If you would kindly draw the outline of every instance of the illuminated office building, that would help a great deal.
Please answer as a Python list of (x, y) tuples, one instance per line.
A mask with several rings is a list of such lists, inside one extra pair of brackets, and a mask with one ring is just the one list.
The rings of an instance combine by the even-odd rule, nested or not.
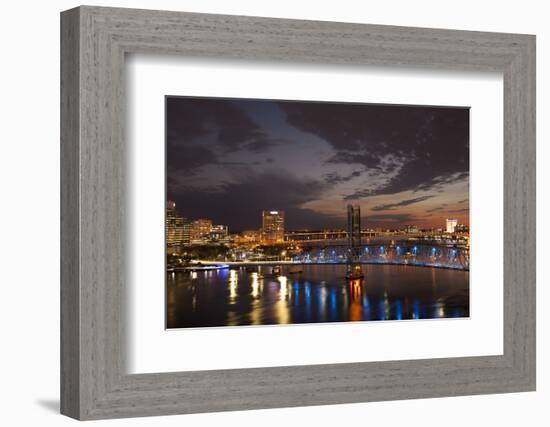
[(417, 226), (413, 225), (407, 225), (405, 228), (405, 232), (409, 234), (414, 234), (419, 233), (420, 230), (419, 230)]
[(469, 231), (469, 227), (463, 224), (457, 224), (455, 227), (455, 233), (468, 233)]
[(189, 244), (190, 238), (190, 226), (184, 217), (181, 217), (176, 210), (176, 205), (174, 201), (167, 201), (165, 223), (166, 235), (166, 242), (167, 248), (176, 251), (183, 245)]
[(278, 243), (284, 241), (284, 211), (262, 211), (262, 241), (265, 243)]
[(191, 222), (191, 241), (196, 242), (201, 242), (206, 241), (209, 239), (212, 226), (212, 221), (208, 219), (198, 219)]
[(210, 241), (215, 242), (225, 243), (229, 242), (229, 237), (228, 226), (224, 225), (213, 225), (210, 230), (209, 237)]
[(446, 232), (449, 233), (454, 233), (458, 222), (457, 219), (446, 219)]

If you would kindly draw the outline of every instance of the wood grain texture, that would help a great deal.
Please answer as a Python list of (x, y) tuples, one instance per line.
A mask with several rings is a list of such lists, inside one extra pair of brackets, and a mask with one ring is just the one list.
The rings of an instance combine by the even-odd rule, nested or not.
[[(93, 419), (252, 409), (535, 390), (535, 36), (232, 16), (91, 7), (82, 7), (62, 13), (62, 151), (62, 372), (61, 385), (62, 413), (78, 419)], [(125, 296), (130, 275), (126, 254), (129, 236), (125, 227), (127, 203), (126, 166), (124, 56), (128, 53), (171, 54), (229, 59), (290, 61), (294, 64), (318, 63), (351, 66), (369, 65), (499, 71), (504, 74), (504, 355), (496, 356), (209, 371), (129, 375), (126, 370)]]
[(61, 353), (60, 385), (61, 389), (61, 412), (73, 417), (78, 417), (80, 413), (80, 387), (79, 374), (80, 370), (79, 321), (79, 282), (79, 180), (79, 98), (80, 94), (79, 77), (79, 10), (65, 12), (61, 21), (61, 109), (60, 113), (61, 125), (60, 133), (61, 137), (60, 162), (62, 166), (61, 183), (61, 279)]

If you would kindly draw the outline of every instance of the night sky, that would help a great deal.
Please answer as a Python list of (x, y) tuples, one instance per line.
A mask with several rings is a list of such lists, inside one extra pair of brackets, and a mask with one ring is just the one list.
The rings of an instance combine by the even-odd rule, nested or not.
[(363, 228), (396, 228), (411, 224), (421, 227), (445, 228), (445, 218), (457, 218), (460, 223), (469, 224), (469, 108), (458, 108), (365, 104), (171, 97), (166, 97), (167, 197), (176, 201), (179, 213), (189, 219), (210, 218), (216, 223), (228, 225), (231, 232), (261, 228), (261, 210), (284, 210), (286, 230), (303, 229), (346, 228), (346, 204), (360, 204)]

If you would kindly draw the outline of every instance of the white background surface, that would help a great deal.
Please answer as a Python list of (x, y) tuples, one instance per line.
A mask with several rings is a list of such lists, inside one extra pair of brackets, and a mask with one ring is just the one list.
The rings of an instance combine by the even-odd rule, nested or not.
[[(2, 21), (1, 113), (0, 183), (2, 196), (0, 262), (2, 349), (0, 356), (3, 369), (0, 388), (2, 407), (0, 418), (3, 425), (65, 426), (75, 422), (58, 415), (59, 351), (59, 90), (59, 11), (78, 5), (72, 1), (4, 3), (2, 11)], [(538, 352), (538, 392), (345, 405), (106, 421), (104, 425), (141, 426), (195, 425), (200, 426), (306, 425), (331, 426), (347, 423), (419, 426), (444, 425), (545, 426), (549, 424), (550, 374), (547, 361), (550, 338), (548, 331), (549, 315), (543, 310), (549, 296), (547, 286), (550, 276), (542, 267), (549, 250), (541, 243), (550, 239), (548, 224), (540, 219), (550, 216), (548, 194), (549, 167), (542, 167), (550, 161), (548, 145), (542, 145), (550, 136), (548, 123), (543, 121), (550, 116), (550, 96), (547, 77), (550, 73), (550, 31), (545, 2), (529, 0), (484, 2), (465, 0), (457, 4), (444, 4), (439, 1), (418, 1), (357, 2), (345, 0), (334, 2), (283, 0), (267, 2), (237, 0), (153, 1), (99, 1), (95, 4), (118, 6), (342, 21), (494, 31), (537, 33), (538, 139), (538, 245), (539, 249), (537, 318)]]
[[(356, 362), (502, 354), (502, 249), (502, 218), (503, 159), (502, 150), (502, 74), (484, 73), (392, 69), (383, 67), (364, 67), (352, 70), (340, 67), (296, 66), (280, 63), (261, 63), (250, 61), (209, 61), (142, 55), (127, 57), (129, 134), (131, 177), (131, 191), (128, 221), (132, 238), (130, 254), (130, 331), (130, 373), (144, 373)], [(165, 192), (164, 111), (165, 95), (174, 95), (361, 102), (419, 105), (470, 106), (471, 193), (470, 198), (471, 220), (470, 318), (411, 321), (387, 321), (229, 328), (225, 327), (164, 330), (165, 316), (164, 202)]]

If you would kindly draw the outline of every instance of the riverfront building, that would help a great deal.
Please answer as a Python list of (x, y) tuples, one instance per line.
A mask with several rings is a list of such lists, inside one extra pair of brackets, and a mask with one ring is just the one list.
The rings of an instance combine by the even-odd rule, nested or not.
[(284, 241), (284, 211), (262, 211), (262, 242), (267, 244), (272, 243), (279, 243)]
[(206, 243), (209, 239), (211, 230), (213, 225), (211, 219), (198, 219), (191, 222), (191, 241), (194, 243)]
[(213, 225), (211, 228), (209, 235), (209, 239), (211, 242), (228, 243), (230, 242), (229, 235), (228, 226), (224, 225)]
[(458, 223), (457, 219), (446, 219), (446, 232), (449, 233), (454, 233), (455, 231), (455, 227), (456, 227)]
[(166, 244), (169, 251), (171, 249), (175, 251), (183, 245), (189, 244), (190, 238), (190, 225), (185, 218), (179, 215), (176, 209), (176, 205), (174, 201), (168, 201), (167, 203), (165, 223), (166, 233)]

